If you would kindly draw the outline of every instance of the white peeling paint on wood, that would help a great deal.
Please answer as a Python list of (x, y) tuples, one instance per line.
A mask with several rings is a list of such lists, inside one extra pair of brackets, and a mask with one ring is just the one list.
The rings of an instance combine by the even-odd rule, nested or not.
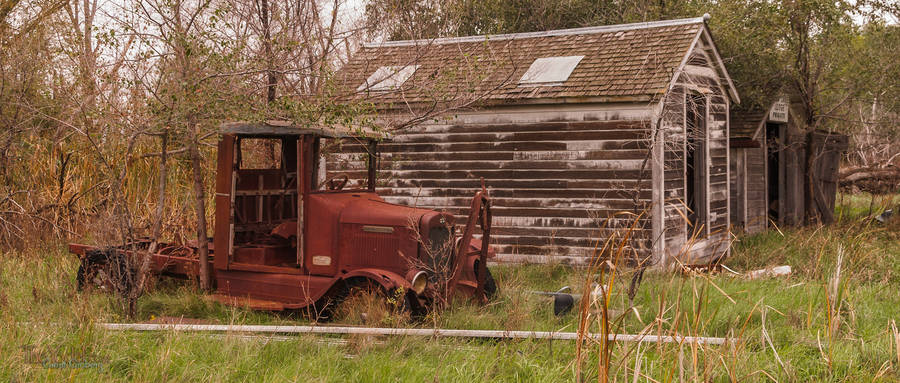
[(617, 227), (623, 227), (628, 225), (633, 221), (626, 219), (612, 219), (608, 221), (606, 219), (590, 218), (565, 218), (543, 217), (514, 217), (494, 216), (493, 224), (497, 226), (534, 227), (556, 227), (583, 228), (596, 229), (601, 223), (608, 222), (610, 226)]
[[(566, 151), (552, 151), (530, 152), (517, 152), (513, 154), (513, 159), (518, 160), (553, 160), (580, 161), (588, 160), (588, 155), (595, 153), (594, 151), (578, 150), (570, 150)], [(626, 168), (639, 168), (633, 166), (634, 162), (639, 164), (640, 160), (606, 160), (623, 164), (633, 164)]]
[[(395, 168), (400, 169), (410, 166), (421, 167), (415, 170), (452, 170), (460, 167), (460, 163), (464, 166), (468, 165), (470, 169), (499, 170), (503, 169), (514, 170), (523, 168), (516, 166), (521, 164), (523, 160), (529, 160), (528, 164), (537, 169), (553, 169), (551, 168), (578, 170), (640, 170), (643, 163), (643, 160), (582, 160), (572, 159), (563, 161), (538, 159), (545, 156), (539, 155), (525, 156), (517, 160), (507, 161), (492, 161), (488, 162), (476, 160), (445, 162), (432, 162), (429, 169), (424, 168), (422, 161), (382, 160), (383, 164), (388, 167), (385, 171), (391, 171)], [(366, 165), (360, 161), (349, 161), (341, 167), (346, 170), (366, 170)], [(332, 163), (332, 168), (337, 168), (338, 164)]]
[[(514, 205), (502, 199), (495, 198), (496, 204), (509, 206), (536, 205), (543, 205), (543, 209), (555, 210), (556, 209), (582, 209), (586, 210), (603, 209), (613, 209), (616, 207), (611, 207), (606, 199), (601, 198), (593, 199), (561, 199), (539, 198), (515, 198)], [(389, 198), (395, 203), (413, 206), (434, 206), (438, 207), (442, 206), (449, 207), (459, 206), (463, 203), (469, 203), (472, 199), (463, 197), (458, 198), (436, 197), (403, 197), (394, 195)]]
[(471, 124), (510, 123), (528, 123), (550, 121), (579, 121), (632, 120), (650, 120), (650, 103), (618, 103), (616, 104), (577, 104), (545, 106), (520, 106), (498, 107), (477, 111), (456, 113), (450, 121), (454, 123)]
[[(717, 73), (708, 66), (702, 65), (703, 69), (690, 66), (701, 66), (702, 61), (709, 59), (701, 47), (694, 53), (701, 58), (695, 62), (693, 55), (688, 66), (675, 83), (685, 88), (699, 90), (708, 96), (707, 143), (709, 166), (707, 187), (710, 239), (724, 241), (728, 238), (724, 234), (729, 221), (728, 212), (728, 164), (727, 113), (727, 100), (728, 96), (721, 86)], [(666, 252), (668, 256), (674, 256), (684, 251), (681, 247), (687, 242), (688, 232), (684, 218), (684, 208), (676, 199), (684, 200), (684, 189), (680, 187), (672, 187), (667, 192), (668, 201), (665, 210), (666, 220)], [(664, 126), (667, 132), (676, 129), (681, 133), (684, 128), (678, 122), (683, 116), (683, 103), (671, 102), (666, 104)], [(702, 262), (722, 254), (721, 249), (703, 248), (696, 248), (689, 256), (690, 261)], [(667, 154), (667, 170), (683, 171), (683, 162), (678, 162), (681, 166), (674, 166), (675, 160), (683, 157), (680, 149)], [(683, 134), (671, 137), (673, 142), (684, 143)], [(669, 119), (668, 115), (677, 116)]]
[[(649, 140), (635, 140), (606, 140), (586, 141), (566, 142), (566, 149), (571, 150), (605, 149), (614, 150), (621, 145), (642, 142), (649, 146)], [(564, 133), (560, 134), (564, 137)]]
[(717, 78), (718, 75), (714, 69), (706, 66), (693, 65), (685, 65), (684, 71), (690, 75), (705, 76), (703, 77)]
[[(379, 188), (388, 202), (449, 211), (460, 220), (464, 218), (471, 197), (483, 176), (489, 188), (495, 192), (494, 241), (501, 259), (547, 259), (555, 257), (590, 257), (595, 250), (590, 243), (608, 231), (597, 229), (605, 223), (617, 229), (631, 226), (631, 219), (620, 217), (605, 221), (606, 216), (624, 211), (635, 211), (651, 206), (650, 120), (653, 112), (650, 103), (617, 104), (495, 107), (478, 111), (460, 113), (451, 118), (412, 127), (396, 133), (393, 142), (383, 142)], [(665, 139), (659, 156), (664, 169), (657, 172), (658, 199), (667, 198), (666, 205), (657, 210), (666, 212), (658, 224), (669, 238), (674, 232), (671, 226), (682, 220), (678, 207), (667, 200), (684, 196), (683, 185), (670, 185), (660, 178), (671, 170), (669, 165), (671, 153), (684, 139), (683, 126), (662, 110), (661, 125)], [(727, 154), (720, 157), (717, 151), (727, 147), (726, 122), (712, 116), (709, 121), (711, 161), (727, 161)], [(333, 173), (342, 165), (358, 178), (365, 168), (358, 158), (344, 153), (327, 164)], [(645, 217), (635, 235), (634, 246), (640, 254), (650, 254), (651, 218)], [(721, 217), (715, 198), (727, 193), (727, 181), (710, 180), (710, 212)], [(643, 193), (635, 200), (627, 193), (639, 180), (643, 186)], [(709, 71), (689, 69), (695, 79), (709, 75)], [(719, 175), (717, 164), (710, 164), (710, 178)], [(683, 239), (674, 238), (665, 248), (682, 243)], [(718, 95), (714, 85), (708, 90), (713, 98)], [(553, 196), (552, 191), (571, 193), (565, 196)], [(595, 190), (597, 195), (583, 194)]]

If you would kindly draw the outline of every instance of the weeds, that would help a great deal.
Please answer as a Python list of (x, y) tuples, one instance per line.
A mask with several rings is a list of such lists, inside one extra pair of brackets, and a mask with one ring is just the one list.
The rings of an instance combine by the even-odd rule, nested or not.
[[(116, 299), (101, 292), (75, 292), (77, 262), (60, 242), (0, 255), (0, 333), (0, 381), (105, 381), (146, 380), (283, 381), (574, 381), (579, 377), (584, 381), (652, 382), (703, 381), (897, 381), (900, 377), (900, 332), (896, 323), (900, 297), (895, 292), (900, 252), (893, 227), (876, 225), (862, 215), (845, 215), (835, 226), (820, 228), (781, 228), (784, 237), (776, 231), (739, 239), (727, 266), (739, 272), (789, 263), (796, 270), (790, 277), (750, 280), (728, 273), (701, 272), (663, 273), (648, 269), (632, 298), (628, 297), (634, 270), (617, 265), (614, 256), (594, 265), (596, 273), (563, 265), (492, 266), (499, 288), (498, 296), (485, 306), (461, 299), (425, 322), (399, 322), (387, 310), (386, 320), (336, 319), (337, 324), (396, 325), (468, 329), (578, 331), (583, 316), (577, 311), (558, 317), (553, 314), (551, 301), (528, 290), (555, 290), (566, 284), (588, 297), (590, 323), (583, 326), (592, 333), (600, 332), (604, 305), (610, 333), (727, 337), (728, 345), (609, 342), (604, 345), (585, 340), (578, 355), (577, 342), (547, 341), (502, 341), (408, 338), (258, 337), (230, 333), (214, 337), (183, 333), (120, 333), (97, 330), (93, 323), (126, 321)], [(301, 313), (273, 314), (223, 306), (202, 296), (188, 283), (164, 280), (138, 301), (136, 322), (162, 316), (196, 318), (224, 324), (304, 324), (309, 320)], [(102, 369), (53, 369), (26, 361), (26, 345), (51, 360), (78, 359), (104, 364)], [(597, 282), (602, 269), (602, 290), (584, 281)], [(869, 198), (859, 200), (867, 209)], [(583, 367), (576, 371), (578, 357)]]

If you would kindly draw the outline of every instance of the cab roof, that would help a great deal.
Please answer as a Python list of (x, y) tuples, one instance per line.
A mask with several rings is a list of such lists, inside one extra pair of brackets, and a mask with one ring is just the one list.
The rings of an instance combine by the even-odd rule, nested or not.
[(232, 122), (222, 124), (220, 128), (221, 133), (226, 134), (232, 134), (252, 136), (282, 136), (313, 135), (328, 138), (359, 138), (373, 140), (386, 139), (390, 138), (388, 134), (384, 132), (380, 132), (369, 128), (359, 127), (335, 126), (312, 126), (298, 125), (289, 121), (275, 120), (269, 120), (262, 122)]

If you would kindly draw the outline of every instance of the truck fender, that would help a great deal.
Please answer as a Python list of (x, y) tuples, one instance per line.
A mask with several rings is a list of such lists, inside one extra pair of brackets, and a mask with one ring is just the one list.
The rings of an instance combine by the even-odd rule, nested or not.
[(341, 279), (345, 280), (353, 278), (364, 278), (371, 281), (377, 282), (387, 293), (392, 294), (394, 290), (401, 288), (405, 291), (406, 300), (404, 304), (406, 308), (415, 315), (422, 315), (425, 311), (423, 304), (412, 289), (411, 282), (397, 273), (385, 270), (372, 268), (357, 269), (343, 275)]
[[(467, 255), (479, 255), (482, 247), (482, 243), (481, 239), (477, 239), (473, 238), (470, 243), (469, 247), (466, 252)], [(496, 254), (493, 248), (489, 247), (487, 257), (488, 259), (495, 258)]]
[(366, 268), (364, 269), (356, 269), (341, 276), (341, 278), (345, 280), (358, 277), (362, 277), (377, 283), (383, 287), (387, 292), (398, 288), (403, 288), (408, 291), (411, 289), (411, 283), (397, 273), (385, 270), (372, 268)]

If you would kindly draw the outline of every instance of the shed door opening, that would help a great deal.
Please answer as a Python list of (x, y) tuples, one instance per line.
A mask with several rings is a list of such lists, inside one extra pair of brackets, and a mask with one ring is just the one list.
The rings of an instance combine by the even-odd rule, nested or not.
[(707, 102), (705, 96), (697, 93), (689, 93), (686, 98), (685, 124), (686, 134), (685, 159), (685, 194), (688, 210), (688, 219), (693, 232), (706, 229), (706, 176), (707, 172), (706, 159)]
[(780, 143), (784, 141), (780, 138), (781, 124), (766, 123), (767, 173), (767, 184), (768, 214), (773, 222), (779, 222), (780, 216), (780, 180), (783, 178), (780, 176), (781, 168), (780, 156), (782, 147)]

